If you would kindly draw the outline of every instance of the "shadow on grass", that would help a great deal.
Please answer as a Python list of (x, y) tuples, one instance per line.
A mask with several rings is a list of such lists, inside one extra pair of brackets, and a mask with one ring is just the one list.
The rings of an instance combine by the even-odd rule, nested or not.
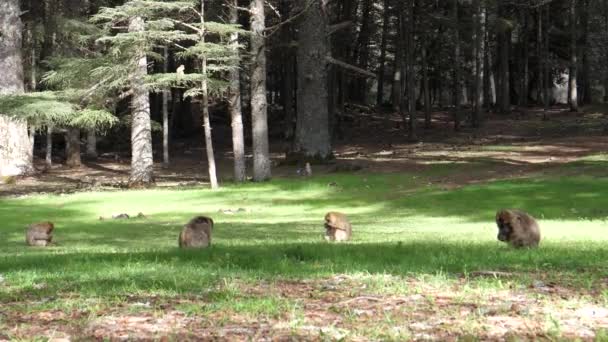
[[(469, 271), (482, 270), (502, 270), (526, 273), (546, 272), (558, 277), (571, 277), (586, 281), (599, 279), (608, 276), (605, 261), (608, 257), (608, 249), (598, 244), (584, 247), (551, 245), (535, 250), (514, 250), (493, 244), (481, 244), (425, 242), (399, 244), (395, 243), (375, 243), (331, 245), (324, 243), (293, 243), (274, 245), (270, 248), (262, 245), (238, 246), (216, 245), (207, 250), (184, 251), (176, 249), (122, 253), (72, 253), (36, 255), (17, 255), (4, 257), (0, 265), (0, 273), (10, 275), (5, 284), (24, 283), (20, 277), (27, 278), (32, 284), (0, 292), (4, 300), (19, 299), (25, 296), (44, 296), (74, 292), (104, 297), (138, 292), (183, 293), (196, 294), (207, 288), (211, 288), (224, 279), (244, 279), (254, 282), (258, 279), (289, 278), (301, 279), (329, 276), (338, 273), (388, 274), (400, 276), (412, 276), (443, 273), (454, 275)], [(44, 289), (36, 289), (34, 284), (45, 284)]]

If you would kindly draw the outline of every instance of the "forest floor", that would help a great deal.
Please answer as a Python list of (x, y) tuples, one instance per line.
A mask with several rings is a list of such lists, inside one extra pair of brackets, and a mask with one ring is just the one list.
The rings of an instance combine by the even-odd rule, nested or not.
[[(508, 118), (491, 116), (482, 129), (451, 132), (446, 114), (436, 113), (434, 127), (417, 143), (407, 143), (395, 117), (386, 125), (383, 117), (349, 121), (348, 144), (338, 141), (335, 164), (313, 167), (313, 178), (297, 177), (296, 166), (281, 164), (281, 148), (274, 150), (275, 179), (268, 183), (235, 185), (228, 182), (232, 167), (229, 152), (218, 152), (223, 189), (208, 192), (201, 149), (185, 145), (175, 156), (176, 163), (168, 169), (159, 168), (159, 187), (151, 190), (125, 191), (117, 188), (128, 178), (128, 160), (102, 160), (77, 170), (57, 169), (0, 188), (0, 340), (299, 340), (548, 340), (608, 340), (608, 153), (608, 137), (603, 136), (606, 119), (600, 107), (575, 116), (556, 107), (545, 122), (538, 110)], [(539, 218), (543, 236), (539, 250), (514, 250), (497, 241), (494, 212), (501, 207), (521, 207)], [(183, 224), (196, 214), (212, 215), (216, 223), (212, 248), (200, 251), (178, 251), (176, 237)], [(331, 209), (346, 212), (354, 225), (353, 242), (335, 245), (322, 242), (322, 216)], [(28, 222), (53, 220), (56, 245), (45, 249), (23, 247), (23, 231)], [(119, 221), (109, 217), (127, 212), (132, 218)]]
[[(400, 117), (388, 114), (389, 121), (384, 115), (367, 113), (364, 109), (352, 108), (354, 114), (348, 116), (343, 137), (337, 137), (334, 144), (335, 162), (328, 165), (313, 165), (313, 173), (318, 174), (355, 171), (361, 169), (368, 173), (423, 172), (443, 167), (457, 167), (463, 171), (430, 180), (453, 187), (483, 181), (519, 176), (533, 172), (549, 172), (565, 164), (608, 151), (608, 107), (587, 107), (583, 113), (573, 114), (564, 107), (554, 107), (546, 115), (549, 120), (543, 120), (543, 110), (530, 108), (527, 113), (516, 112), (508, 117), (488, 113), (482, 129), (464, 128), (456, 134), (451, 127), (451, 116), (446, 112), (434, 112), (431, 129), (424, 130), (422, 118), (418, 125), (422, 133), (418, 142), (408, 142)], [(129, 156), (111, 152), (104, 153), (95, 161), (84, 160), (82, 168), (73, 169), (57, 164), (47, 171), (42, 160), (37, 160), (37, 167), (43, 171), (33, 176), (20, 179), (18, 184), (0, 184), (0, 196), (36, 193), (66, 193), (94, 188), (120, 188), (127, 184), (130, 166)], [(173, 148), (170, 167), (156, 166), (157, 186), (162, 187), (183, 187), (207, 184), (208, 179), (204, 146), (199, 146), (201, 138), (187, 141), (178, 141)], [(286, 144), (276, 140), (272, 145), (273, 177), (277, 178), (297, 176), (298, 166), (284, 164)], [(232, 177), (232, 154), (225, 142), (230, 140), (225, 137), (215, 137), (223, 142), (216, 149), (219, 181), (230, 181)], [(247, 155), (248, 171), (252, 166), (252, 155)]]

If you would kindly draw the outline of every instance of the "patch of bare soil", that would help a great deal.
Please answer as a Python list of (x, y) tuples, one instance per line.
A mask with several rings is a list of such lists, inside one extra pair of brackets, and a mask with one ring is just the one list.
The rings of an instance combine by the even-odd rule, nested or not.
[[(451, 341), (470, 336), (483, 340), (502, 340), (513, 338), (532, 340), (548, 340), (556, 338), (589, 340), (595, 338), (597, 332), (608, 328), (608, 308), (588, 296), (577, 291), (538, 281), (527, 287), (515, 283), (505, 289), (472, 289), (464, 278), (450, 285), (432, 285), (421, 280), (394, 277), (391, 281), (400, 283), (411, 291), (401, 295), (388, 294), (370, 289), (365, 279), (340, 275), (332, 278), (312, 281), (283, 281), (254, 284), (233, 284), (244, 299), (273, 297), (291, 303), (293, 309), (283, 311), (277, 315), (245, 313), (229, 309), (204, 312), (210, 302), (203, 298), (164, 299), (156, 297), (148, 298), (136, 298), (100, 311), (79, 311), (65, 312), (56, 310), (22, 313), (8, 305), (2, 315), (2, 321), (9, 329), (0, 334), (0, 338), (13, 339), (39, 337), (68, 340), (81, 339), (112, 340), (209, 340), (302, 341), (335, 340), (363, 341), (380, 339), (441, 340)], [(179, 309), (186, 304), (203, 309), (196, 313), (187, 313)]]
[[(452, 130), (449, 112), (433, 112), (432, 128), (424, 130), (420, 121), (421, 133), (419, 141), (409, 142), (400, 117), (393, 113), (379, 114), (355, 107), (344, 123), (344, 134), (336, 137), (334, 152), (337, 162), (327, 165), (313, 165), (313, 174), (322, 174), (334, 172), (356, 172), (360, 170), (377, 173), (396, 172), (418, 172), (422, 174), (431, 168), (441, 166), (458, 167), (461, 172), (453, 172), (448, 176), (432, 177), (431, 182), (441, 183), (448, 187), (456, 187), (472, 183), (508, 178), (520, 177), (534, 173), (556, 171), (564, 164), (588, 156), (608, 151), (608, 138), (605, 134), (606, 121), (605, 114), (591, 109), (581, 114), (570, 114), (563, 108), (553, 108), (545, 115), (541, 110), (532, 109), (507, 116), (487, 114), (482, 128), (475, 129), (464, 127), (459, 133)], [(0, 184), (0, 196), (50, 192), (57, 193), (126, 187), (129, 173), (129, 158), (108, 153), (105, 158), (87, 162), (80, 168), (72, 169), (59, 165), (30, 177), (19, 179), (13, 184)], [(172, 154), (171, 166), (165, 169), (158, 164), (155, 169), (157, 182), (159, 187), (190, 186), (206, 186), (208, 181), (206, 160), (203, 146), (181, 143)], [(286, 142), (276, 141), (273, 145), (273, 177), (298, 177), (300, 166), (283, 164)], [(219, 178), (224, 181), (232, 179), (232, 153), (220, 144), (216, 155)], [(252, 156), (248, 155), (247, 162), (250, 171), (252, 164)], [(42, 161), (37, 161), (39, 169), (43, 169)]]

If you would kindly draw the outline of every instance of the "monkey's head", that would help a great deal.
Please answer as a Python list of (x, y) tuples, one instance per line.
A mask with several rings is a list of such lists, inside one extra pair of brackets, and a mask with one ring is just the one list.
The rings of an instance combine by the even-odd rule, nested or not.
[(510, 241), (513, 230), (513, 226), (512, 224), (514, 219), (520, 219), (518, 216), (514, 215), (511, 211), (507, 210), (502, 210), (496, 213), (496, 222), (499, 231), (497, 237), (498, 240), (504, 242)]
[(196, 225), (205, 224), (210, 226), (213, 227), (214, 223), (212, 219), (208, 217), (202, 216), (197, 216), (190, 221), (189, 224)]

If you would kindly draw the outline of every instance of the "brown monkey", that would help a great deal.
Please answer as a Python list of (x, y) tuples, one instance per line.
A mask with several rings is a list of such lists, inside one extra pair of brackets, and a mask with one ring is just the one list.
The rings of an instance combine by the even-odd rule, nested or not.
[(535, 218), (528, 214), (520, 210), (512, 209), (504, 209), (497, 212), (496, 217), (496, 223), (499, 230), (497, 238), (500, 241), (508, 243), (517, 248), (524, 247), (538, 247), (540, 240), (540, 231), (539, 226)]
[(211, 236), (214, 223), (211, 218), (203, 216), (197, 216), (189, 221), (189, 223), (185, 225), (178, 238), (178, 243), (180, 248), (207, 248), (211, 243)]
[(351, 239), (352, 235), (352, 227), (345, 214), (337, 212), (328, 212), (325, 216), (325, 240), (330, 241), (346, 241)]
[(53, 223), (49, 222), (42, 222), (29, 225), (26, 234), (26, 241), (27, 245), (32, 246), (38, 246), (42, 247), (47, 246), (51, 243), (52, 239), (52, 232), (54, 228)]

